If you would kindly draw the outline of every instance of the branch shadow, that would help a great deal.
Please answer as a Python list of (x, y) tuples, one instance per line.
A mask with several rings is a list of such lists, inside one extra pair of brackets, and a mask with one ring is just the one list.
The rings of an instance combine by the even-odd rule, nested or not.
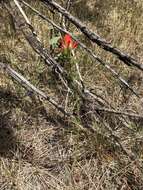
[[(38, 129), (44, 127), (48, 126), (50, 123), (54, 127), (57, 132), (59, 127), (60, 128), (70, 128), (70, 124), (68, 123), (64, 117), (57, 113), (51, 113), (50, 110), (48, 112), (44, 106), (44, 105), (39, 106), (41, 102), (38, 101), (38, 99), (34, 99), (33, 97), (28, 100), (24, 98), (23, 99), (19, 97), (9, 90), (7, 90), (0, 88), (0, 157), (2, 157), (13, 158), (14, 156), (16, 151), (19, 150), (19, 151), (24, 149), (24, 145), (19, 143), (20, 142), (17, 137), (16, 135), (17, 127), (19, 126), (16, 114), (15, 118), (16, 116), (15, 120), (12, 115), (15, 114), (15, 109), (19, 108), (23, 112), (27, 114), (26, 117), (28, 116), (31, 119), (27, 120), (27, 125), (31, 125), (33, 121), (37, 123)], [(46, 121), (46, 125), (41, 124), (41, 118)]]
[(11, 95), (10, 91), (5, 91), (0, 89), (0, 156), (3, 157), (8, 157), (8, 158), (13, 156), (13, 153), (17, 145), (16, 140), (15, 133), (14, 129), (16, 125), (16, 123), (11, 120), (11, 110), (9, 106), (9, 102), (11, 101), (14, 102), (16, 97)]

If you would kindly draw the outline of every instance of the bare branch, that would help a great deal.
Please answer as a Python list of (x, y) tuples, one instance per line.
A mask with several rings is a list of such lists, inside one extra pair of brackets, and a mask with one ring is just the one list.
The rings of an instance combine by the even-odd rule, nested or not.
[[(55, 69), (56, 72), (66, 80), (67, 84), (69, 84), (71, 79), (69, 78), (67, 74), (49, 54), (48, 52), (40, 41), (35, 35), (32, 30), (30, 26), (25, 20), (21, 14), (21, 12), (13, 2), (14, 1), (9, 1), (8, 5), (8, 9), (10, 13), (13, 17), (29, 43), (34, 50), (44, 59), (46, 64), (51, 67)], [(23, 77), (17, 73), (8, 66), (7, 66), (2, 63), (1, 62), (1, 67), (12, 77), (16, 80), (24, 87), (41, 96), (46, 100), (48, 101), (64, 114), (69, 116), (73, 116), (73, 115), (68, 113), (61, 107), (52, 99), (44, 93), (32, 85)], [(86, 96), (88, 93), (88, 96), (93, 97), (96, 102), (96, 104), (100, 105), (102, 107), (108, 107), (106, 106), (110, 104), (109, 103), (103, 99), (95, 95), (85, 88), (83, 93), (82, 90), (82, 86), (80, 82), (75, 80), (72, 80), (72, 90), (75, 92), (79, 92), (81, 98), (84, 94)], [(98, 120), (101, 120), (102, 122), (106, 127), (105, 127), (109, 133), (111, 137), (113, 137), (116, 142), (121, 148), (125, 154), (130, 156), (120, 142), (119, 138), (115, 136), (112, 130), (109, 125), (104, 124), (103, 118), (100, 118), (100, 114), (97, 114)]]
[(30, 25), (30, 22), (28, 18), (23, 10), (20, 5), (18, 1), (16, 0), (14, 0), (15, 3), (23, 16), (27, 23), (28, 24)]
[(112, 109), (102, 108), (95, 108), (96, 111), (108, 113), (118, 115), (122, 115), (134, 118), (143, 119), (143, 116), (135, 113), (130, 113), (126, 111), (127, 112), (123, 111), (120, 111)]
[[(63, 17), (65, 16), (63, 14), (61, 18), (61, 23), (62, 25), (60, 26), (64, 26), (61, 28), (67, 29), (67, 22), (68, 22), (67, 18)], [(65, 8), (68, 12), (69, 11), (72, 3), (71, 0), (66, 0), (65, 4)]]
[[(67, 84), (71, 87), (70, 90), (77, 93), (82, 97), (87, 95), (96, 101), (99, 105), (99, 107), (103, 107), (104, 106), (105, 108), (109, 107), (113, 108), (112, 105), (109, 104), (109, 102), (98, 95), (91, 92), (86, 88), (84, 86), (84, 90), (83, 92), (83, 87), (81, 83), (78, 81), (74, 79), (69, 78), (68, 74), (58, 64), (49, 54), (47, 50), (45, 49), (43, 45), (40, 41), (35, 34), (35, 32), (33, 35), (32, 25), (30, 28), (29, 24), (26, 23), (22, 16), (13, 2), (12, 1), (8, 4), (9, 6), (7, 7), (6, 3), (5, 5), (10, 13), (13, 17), (17, 23), (17, 24), (32, 48), (44, 59), (46, 64), (48, 65), (50, 69), (53, 68), (54, 68), (56, 73), (63, 78), (66, 83)], [(124, 120), (121, 116), (120, 119), (125, 126), (128, 125), (122, 120)]]
[(101, 58), (94, 54), (92, 50), (90, 49), (84, 44), (74, 36), (68, 31), (62, 28), (56, 24), (51, 20), (42, 14), (34, 8), (24, 1), (22, 0), (20, 0), (24, 5), (28, 7), (40, 17), (45, 20), (53, 26), (58, 30), (61, 32), (68, 34), (75, 40), (76, 40), (81, 47), (82, 48), (94, 59), (100, 63), (102, 65), (110, 72), (111, 72), (114, 77), (116, 78), (125, 86), (134, 94), (138, 97), (139, 97), (138, 93), (131, 87), (130, 86), (127, 82), (128, 81), (126, 81), (120, 76), (119, 75), (116, 71), (109, 66), (109, 63), (105, 63)]
[(120, 49), (116, 48), (109, 43), (104, 39), (97, 34), (86, 27), (82, 22), (72, 15), (66, 10), (57, 3), (55, 1), (51, 0), (41, 0), (45, 5), (50, 6), (54, 9), (58, 11), (58, 12), (62, 14), (70, 21), (85, 35), (93, 42), (95, 43), (105, 50), (110, 52), (114, 54), (122, 61), (127, 65), (130, 66), (134, 66), (143, 71), (143, 64), (138, 62), (138, 61), (126, 53), (122, 52)]
[[(66, 81), (64, 79), (62, 75), (66, 75), (65, 76), (68, 74), (65, 74), (62, 68), (56, 61), (52, 58), (47, 50), (48, 49), (45, 49), (43, 45), (40, 41), (35, 32), (33, 27), (30, 22), (30, 20), (27, 24), (27, 18), (26, 20), (22, 13), (21, 15), (21, 10), (19, 9), (20, 5), (19, 6), (17, 10), (17, 4), (10, 2), (10, 6), (7, 6), (6, 2), (5, 4), (4, 4), (8, 11), (12, 16), (16, 23), (19, 28), (23, 33), (25, 37), (31, 46), (34, 50), (36, 52), (44, 59), (46, 64), (51, 67), (52, 70), (54, 70), (55, 74), (59, 77), (67, 89), (68, 88), (69, 88)], [(23, 9), (22, 12), (24, 12)], [(25, 12), (24, 15), (26, 15)]]
[(57, 102), (50, 97), (48, 96), (43, 92), (30, 83), (29, 81), (20, 74), (18, 73), (14, 70), (8, 65), (4, 63), (0, 62), (0, 68), (2, 69), (8, 74), (22, 86), (29, 91), (36, 94), (49, 102), (61, 112), (66, 115), (68, 116), (72, 115), (71, 114), (67, 112), (59, 105), (58, 104)]
[[(43, 45), (40, 41), (35, 34), (35, 32), (33, 35), (32, 27), (33, 29), (32, 25), (30, 28), (29, 24), (26, 23), (21, 14), (18, 10), (14, 3), (11, 1), (10, 0), (9, 4), (4, 3), (5, 7), (7, 8), (9, 12), (13, 17), (20, 29), (23, 33), (26, 39), (35, 52), (36, 52), (45, 60), (45, 64), (47, 64), (48, 65), (50, 69), (54, 69), (57, 75), (59, 75), (63, 78), (64, 82), (66, 79), (66, 84), (70, 84), (68, 85), (72, 87), (70, 88), (75, 91), (81, 95), (79, 96), (83, 96), (82, 87), (81, 83), (75, 80), (71, 79), (68, 74), (49, 54), (47, 50), (48, 49), (45, 49)], [(90, 92), (86, 88), (83, 90), (98, 102), (100, 102), (101, 105), (108, 105), (108, 103), (100, 97)]]

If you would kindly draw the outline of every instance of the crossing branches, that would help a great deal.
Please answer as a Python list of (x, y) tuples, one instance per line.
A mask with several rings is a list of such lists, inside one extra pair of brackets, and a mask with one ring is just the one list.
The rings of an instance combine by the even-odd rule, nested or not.
[(134, 58), (128, 54), (122, 51), (118, 48), (115, 47), (108, 42), (100, 36), (91, 30), (87, 28), (85, 24), (84, 24), (79, 20), (71, 14), (65, 9), (57, 3), (55, 1), (51, 0), (41, 0), (46, 6), (51, 7), (55, 10), (63, 15), (71, 22), (90, 40), (94, 43), (95, 43), (102, 48), (107, 51), (110, 52), (115, 55), (125, 64), (129, 66), (133, 66), (136, 67), (142, 71), (143, 71), (143, 64), (138, 61)]

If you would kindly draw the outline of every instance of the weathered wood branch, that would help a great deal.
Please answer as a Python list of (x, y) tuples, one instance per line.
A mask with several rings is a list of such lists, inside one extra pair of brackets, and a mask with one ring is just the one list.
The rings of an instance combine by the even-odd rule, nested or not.
[(138, 93), (131, 87), (130, 86), (127, 81), (124, 80), (114, 69), (110, 67), (109, 63), (105, 63), (105, 61), (104, 61), (99, 57), (93, 53), (93, 51), (84, 44), (71, 33), (65, 29), (64, 29), (53, 22), (53, 21), (42, 14), (34, 8), (24, 1), (22, 0), (19, 1), (23, 3), (23, 5), (24, 5), (28, 7), (29, 8), (40, 17), (49, 23), (59, 31), (63, 33), (69, 34), (74, 40), (78, 42), (78, 43), (81, 47), (82, 48), (95, 60), (102, 65), (112, 74), (114, 78), (116, 78), (125, 86), (135, 95), (138, 97), (139, 97)]
[[(65, 80), (67, 84), (71, 85), (71, 91), (75, 90), (77, 92), (82, 96), (82, 87), (81, 83), (75, 80), (71, 79), (66, 71), (52, 58), (48, 52), (48, 50), (44, 48), (43, 44), (40, 41), (35, 34), (37, 33), (35, 31), (33, 34), (32, 26), (30, 27), (25, 20), (21, 14), (19, 10), (13, 1), (8, 2), (10, 3), (4, 3), (4, 4), (8, 11), (10, 13), (24, 35), (26, 39), (35, 52), (39, 54), (45, 61), (45, 64), (47, 64), (49, 69), (54, 69), (57, 74), (58, 75), (59, 75)], [(107, 107), (105, 106), (109, 106), (109, 105), (105, 99), (104, 101), (101, 97), (97, 97), (99, 96), (94, 94), (90, 92), (89, 91), (89, 90), (85, 88), (84, 90), (93, 98), (101, 105)]]
[(109, 52), (110, 52), (115, 55), (122, 61), (127, 65), (130, 66), (134, 66), (143, 71), (143, 64), (138, 62), (136, 59), (126, 53), (123, 52), (119, 49), (115, 47), (109, 43), (104, 39), (94, 32), (89, 29), (78, 19), (72, 15), (66, 10), (57, 3), (55, 1), (51, 0), (41, 0), (44, 4), (51, 7), (57, 11), (62, 14), (70, 21), (86, 36), (93, 42), (95, 43), (105, 50)]
[(20, 84), (20, 85), (26, 89), (30, 92), (39, 96), (45, 100), (46, 100), (51, 103), (54, 107), (58, 109), (59, 111), (68, 116), (72, 115), (71, 114), (67, 112), (54, 100), (43, 92), (30, 83), (27, 79), (13, 69), (7, 64), (2, 62), (0, 62), (0, 68), (4, 71)]
[[(5, 5), (9, 12), (13, 17), (13, 18), (17, 23), (17, 24), (32, 48), (44, 59), (46, 64), (50, 67), (47, 68), (52, 69), (53, 67), (59, 76), (60, 73), (60, 76), (64, 78), (66, 80), (67, 84), (72, 83), (72, 87), (71, 91), (74, 91), (79, 93), (81, 97), (85, 97), (85, 93), (86, 94), (91, 97), (92, 100), (93, 98), (97, 105), (98, 104), (100, 108), (102, 107), (106, 108), (110, 107), (113, 108), (113, 106), (108, 103), (108, 101), (97, 95), (91, 92), (86, 88), (84, 88), (84, 92), (81, 90), (83, 90), (82, 85), (79, 81), (75, 80), (74, 79), (71, 83), (71, 78), (68, 77), (68, 75), (49, 54), (47, 50), (45, 49), (43, 45), (37, 37), (35, 31), (33, 34), (33, 27), (28, 24), (27, 23), (17, 8), (17, 7), (12, 1), (7, 4), (5, 2)], [(122, 122), (126, 127), (126, 123), (125, 123), (123, 118), (121, 116), (120, 120), (122, 120)]]
[(137, 113), (132, 113), (125, 111), (120, 111), (112, 109), (102, 108), (95, 108), (95, 111), (103, 112), (116, 115), (121, 115), (130, 117), (139, 119), (143, 119), (143, 115), (135, 114)]
[[(67, 83), (68, 85), (70, 82), (71, 78), (69, 78), (67, 73), (65, 72), (63, 68), (61, 68), (55, 60), (50, 56), (48, 52), (44, 47), (43, 45), (32, 30), (33, 26), (32, 28), (26, 21), (16, 5), (13, 1), (10, 1), (7, 3), (4, 2), (5, 6), (13, 17), (15, 21), (24, 35), (27, 40), (31, 46), (45, 61), (49, 68), (53, 68), (56, 70), (57, 74), (60, 74)], [(83, 95), (86, 100), (86, 95), (91, 98), (94, 99), (93, 104), (95, 101), (96, 105), (96, 106), (103, 107), (103, 106), (106, 108), (110, 106), (108, 102), (100, 97), (90, 92), (89, 91), (89, 90), (85, 88), (83, 93), (82, 88), (82, 86), (80, 82), (76, 80), (72, 80), (72, 86), (71, 90), (74, 92), (79, 92), (79, 94), (82, 98), (83, 97)], [(114, 141), (114, 142), (118, 143), (118, 144), (126, 155), (129, 153), (125, 152), (125, 149), (121, 144), (114, 134), (113, 135), (112, 128), (110, 131), (109, 126), (106, 126), (106, 128), (110, 135), (113, 137)], [(44, 94), (45, 99), (51, 102), (55, 107), (58, 106), (57, 108), (65, 114), (63, 108), (59, 107), (55, 101), (51, 101), (50, 97), (48, 97)], [(98, 119), (100, 119), (100, 114), (97, 114)], [(19, 77), (18, 75), (18, 79), (19, 81)], [(25, 82), (24, 85), (25, 87)]]
[[(69, 117), (69, 116), (73, 117), (73, 114), (67, 112), (54, 100), (50, 97), (48, 96), (43, 92), (30, 83), (27, 79), (20, 74), (18, 73), (9, 66), (8, 64), (0, 62), (0, 68), (9, 75), (15, 80), (23, 87), (27, 90), (39, 96), (45, 100), (49, 102), (57, 109), (65, 115)], [(133, 158), (131, 154), (128, 153), (128, 152), (121, 143), (119, 139), (113, 132), (111, 128), (104, 122), (103, 125), (104, 123), (105, 128), (109, 131), (110, 135), (110, 137), (114, 139), (118, 144), (123, 152), (131, 159)]]
[(63, 82), (64, 80), (64, 84), (66, 84), (63, 77), (61, 76), (64, 75), (66, 79), (66, 77), (67, 75), (62, 68), (50, 55), (47, 49), (45, 49), (43, 45), (38, 38), (35, 31), (34, 31), (33, 27), (30, 23), (30, 21), (27, 22), (27, 18), (26, 20), (24, 16), (23, 18), (23, 15), (21, 11), (22, 7), (20, 10), (17, 5), (18, 4), (19, 4), (17, 0), (17, 4), (16, 4), (11, 1), (9, 3), (9, 7), (7, 3), (4, 3), (4, 5), (13, 18), (15, 22), (18, 27), (22, 32), (32, 48), (37, 53), (45, 60), (45, 65), (46, 63), (49, 67), (50, 65), (51, 70), (55, 70), (54, 71)]

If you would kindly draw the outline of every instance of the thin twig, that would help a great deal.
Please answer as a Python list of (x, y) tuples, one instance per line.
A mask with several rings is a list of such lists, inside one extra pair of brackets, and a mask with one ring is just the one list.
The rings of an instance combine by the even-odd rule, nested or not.
[(143, 119), (143, 115), (141, 115), (134, 113), (130, 113), (126, 111), (127, 112), (123, 111), (120, 111), (112, 109), (102, 108), (96, 108), (98, 107), (94, 108), (95, 111), (92, 111), (87, 112), (87, 113), (82, 116), (83, 117), (86, 115), (93, 113), (96, 111), (98, 111), (99, 112), (103, 112), (111, 114), (120, 115), (126, 116), (134, 118)]
[(65, 100), (65, 110), (67, 110), (68, 104), (69, 95), (70, 89), (68, 89), (67, 94)]
[(114, 140), (118, 145), (124, 154), (125, 155), (127, 156), (130, 161), (133, 160), (135, 160), (135, 157), (132, 152), (129, 152), (124, 146), (121, 141), (120, 137), (117, 136), (112, 129), (108, 123), (106, 123), (106, 121), (102, 118), (104, 117), (100, 116), (101, 115), (97, 113), (99, 119), (102, 123), (105, 128), (109, 133), (110, 134), (110, 138)]
[(84, 83), (82, 76), (80, 72), (79, 65), (76, 60), (76, 57), (74, 51), (72, 49), (72, 52), (71, 52), (75, 61), (75, 64), (78, 76), (79, 76), (79, 79), (82, 85), (82, 90), (84, 91), (85, 86)]
[[(67, 21), (68, 21), (62, 14), (61, 22), (64, 29), (67, 29)], [(65, 8), (68, 12), (70, 10), (71, 4), (71, 0), (67, 0), (65, 4)]]
[(122, 111), (115, 110), (111, 109), (103, 108), (95, 108), (96, 111), (104, 112), (117, 115), (122, 115), (135, 118), (143, 119), (143, 115), (136, 114), (134, 113), (130, 113)]
[(18, 1), (16, 0), (14, 0), (15, 3), (18, 8), (23, 16), (27, 23), (27, 24), (31, 25), (31, 24), (27, 16), (21, 7)]

